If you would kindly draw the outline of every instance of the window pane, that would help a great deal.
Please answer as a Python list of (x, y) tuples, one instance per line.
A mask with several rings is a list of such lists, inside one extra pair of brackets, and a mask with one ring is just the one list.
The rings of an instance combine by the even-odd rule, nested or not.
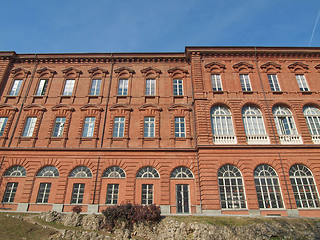
[(23, 80), (14, 80), (12, 87), (9, 93), (10, 96), (17, 96), (19, 93)]
[(53, 132), (52, 137), (62, 137), (65, 123), (66, 118), (64, 117), (57, 117), (54, 125), (54, 129)]
[(114, 123), (113, 136), (114, 137), (124, 137), (124, 133), (125, 119), (124, 117), (115, 117)]
[(175, 137), (186, 137), (185, 130), (185, 118), (183, 117), (175, 117)]
[(51, 187), (51, 183), (40, 183), (37, 199), (36, 203), (48, 203), (49, 195)]
[(22, 136), (25, 137), (32, 137), (37, 119), (36, 117), (28, 117), (25, 124), (24, 130)]
[(154, 79), (146, 79), (146, 95), (155, 95), (156, 84), (156, 80)]
[(145, 117), (144, 126), (144, 137), (155, 137), (155, 118), (153, 117)]
[(183, 80), (181, 79), (174, 79), (173, 82), (173, 95), (183, 95)]
[(63, 90), (63, 95), (71, 96), (73, 92), (75, 81), (74, 79), (67, 79), (65, 83), (64, 92)]
[(39, 83), (38, 88), (36, 94), (37, 96), (41, 96), (45, 95), (48, 84), (48, 80), (46, 79), (41, 79)]
[(251, 86), (249, 76), (248, 74), (240, 74), (240, 80), (241, 86), (243, 91), (251, 91)]
[(212, 74), (211, 77), (212, 83), (212, 87), (213, 91), (222, 91), (222, 85), (221, 78), (220, 74)]
[(18, 184), (17, 182), (11, 182), (7, 183), (6, 189), (3, 197), (3, 202), (6, 203), (10, 203), (14, 202), (15, 195), (17, 190)]
[(106, 204), (118, 204), (119, 185), (120, 184), (108, 184), (107, 187), (107, 193), (106, 200)]
[(1, 117), (0, 120), (0, 137), (3, 136), (4, 131), (8, 120), (8, 117)]
[(101, 79), (93, 79), (92, 82), (90, 93), (90, 95), (100, 95), (101, 83)]
[(85, 184), (75, 183), (73, 186), (73, 188), (71, 200), (71, 204), (79, 204), (83, 203), (83, 199), (84, 193)]
[(94, 131), (95, 121), (95, 117), (86, 117), (84, 123), (83, 133), (82, 137), (93, 137)]
[(130, 80), (126, 79), (120, 79), (119, 82), (118, 91), (118, 95), (122, 95), (126, 96), (128, 93), (128, 81)]

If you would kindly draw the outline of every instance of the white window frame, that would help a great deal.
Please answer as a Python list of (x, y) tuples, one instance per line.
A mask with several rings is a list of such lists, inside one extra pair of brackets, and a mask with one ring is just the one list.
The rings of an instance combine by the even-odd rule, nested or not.
[(90, 95), (93, 96), (98, 96), (100, 95), (101, 87), (102, 80), (100, 79), (92, 79), (91, 87), (90, 91)]
[(24, 128), (22, 135), (22, 137), (32, 137), (34, 132), (35, 126), (37, 121), (37, 117), (27, 117)]
[(0, 117), (0, 137), (2, 137), (4, 133), (8, 119), (8, 117)]
[(146, 79), (146, 87), (145, 91), (146, 89), (145, 94), (147, 96), (154, 96), (156, 93), (156, 79)]
[(183, 96), (183, 79), (173, 79), (173, 95), (176, 96)]
[(114, 120), (113, 137), (120, 138), (124, 137), (125, 120), (125, 117), (115, 117)]
[(240, 79), (240, 80), (242, 91), (252, 91), (251, 85), (250, 81), (249, 74), (241, 74), (239, 75)]
[(94, 133), (95, 121), (95, 117), (85, 117), (83, 127), (82, 137), (84, 137), (88, 138), (93, 137)]
[(123, 169), (117, 166), (111, 166), (113, 167), (109, 167), (104, 173), (102, 177), (111, 178), (125, 178), (126, 176), (126, 175)]
[(141, 189), (141, 205), (149, 205), (153, 204), (153, 198), (154, 188), (153, 184), (142, 184)]
[(51, 188), (51, 183), (40, 183), (37, 197), (36, 202), (37, 203), (48, 203), (49, 196)]
[(83, 183), (74, 183), (73, 186), (71, 200), (71, 204), (82, 204), (83, 202), (84, 194), (85, 184)]
[(75, 82), (75, 79), (66, 79), (64, 88), (63, 93), (62, 95), (65, 96), (72, 96), (73, 94)]
[(106, 205), (116, 205), (118, 204), (119, 190), (119, 184), (107, 184), (107, 188), (106, 201)]
[(24, 167), (19, 165), (17, 165), (12, 167), (11, 167), (5, 172), (4, 177), (25, 177), (26, 175), (26, 171)]
[(144, 120), (144, 137), (151, 138), (155, 137), (155, 117), (145, 117)]
[(170, 178), (173, 179), (193, 179), (194, 177), (192, 172), (189, 168), (185, 167), (178, 167), (174, 169), (171, 173)]
[(313, 141), (316, 144), (320, 144), (320, 110), (317, 108), (313, 106), (305, 106), (303, 109), (303, 111), (308, 127), (310, 133)]
[(299, 88), (302, 91), (310, 91), (308, 86), (307, 81), (305, 77), (306, 76), (302, 74), (299, 74), (295, 75)]
[(38, 96), (44, 96), (46, 92), (48, 85), (49, 80), (47, 79), (40, 79), (38, 87), (35, 95)]
[[(176, 213), (180, 213), (181, 214), (186, 213), (190, 213), (190, 195), (189, 184), (176, 184)], [(181, 191), (178, 191), (179, 186), (181, 187)], [(187, 202), (188, 205), (184, 204)], [(185, 188), (186, 186), (186, 190)], [(180, 209), (181, 207), (181, 211)]]
[(6, 186), (5, 193), (4, 193), (2, 202), (5, 203), (10, 203), (14, 202), (14, 199), (17, 191), (18, 183), (19, 182), (8, 182)]
[(90, 169), (88, 167), (84, 166), (79, 166), (75, 168), (71, 171), (71, 172), (69, 176), (71, 178), (90, 178), (92, 177), (92, 173)]
[(294, 195), (296, 203), (298, 208), (306, 209), (307, 208), (320, 208), (319, 195), (317, 188), (312, 172), (305, 166), (301, 164), (297, 164), (293, 166), (292, 166), (289, 171), (289, 175)]
[(284, 209), (284, 204), (278, 176), (275, 170), (271, 166), (262, 164), (262, 165), (257, 166), (254, 172), (254, 179), (257, 196), (258, 201), (260, 209)]
[(281, 91), (281, 90), (278, 79), (276, 74), (268, 74), (268, 79), (271, 90), (272, 91)]
[(245, 192), (242, 175), (239, 169), (232, 165), (224, 165), (219, 169), (218, 174), (218, 180), (220, 199), (221, 209), (246, 209), (246, 201)]
[(184, 138), (186, 137), (185, 119), (185, 117), (175, 117), (175, 137)]
[(53, 166), (46, 166), (44, 167), (38, 172), (36, 176), (39, 177), (59, 177), (59, 172), (57, 168)]
[(136, 177), (139, 178), (158, 178), (160, 177), (158, 171), (154, 168), (149, 166), (147, 167), (141, 168), (138, 172)]
[(123, 96), (127, 96), (128, 94), (128, 87), (129, 79), (119, 79), (118, 87), (118, 91), (117, 95)]
[(63, 135), (64, 128), (66, 119), (66, 117), (56, 117), (53, 130), (52, 135), (52, 137), (62, 137)]
[(9, 93), (10, 96), (17, 96), (19, 94), (23, 81), (24, 80), (19, 79), (15, 79), (13, 83)]
[(220, 74), (211, 74), (212, 90), (215, 91), (223, 91), (222, 85), (221, 76)]

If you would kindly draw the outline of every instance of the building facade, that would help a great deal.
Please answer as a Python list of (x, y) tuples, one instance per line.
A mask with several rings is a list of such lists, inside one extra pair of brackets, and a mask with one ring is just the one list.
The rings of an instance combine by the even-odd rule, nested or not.
[(187, 47), (183, 53), (41, 54), (17, 54), (13, 52), (0, 52), (0, 149), (1, 153), (0, 186), (1, 210), (12, 211), (41, 211), (54, 210), (68, 212), (75, 206), (82, 206), (83, 212), (100, 212), (107, 207), (125, 202), (160, 205), (163, 214), (224, 214), (302, 216), (320, 216), (319, 200), (320, 164), (319, 148), (320, 136), (320, 48), (228, 47)]

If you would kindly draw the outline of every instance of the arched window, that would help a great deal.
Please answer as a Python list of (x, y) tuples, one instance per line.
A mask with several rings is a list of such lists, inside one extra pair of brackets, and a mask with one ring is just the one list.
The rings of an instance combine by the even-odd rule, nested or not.
[(316, 143), (320, 143), (320, 111), (318, 108), (311, 106), (306, 106), (303, 108), (303, 112), (309, 129), (309, 131), (312, 137), (313, 142)]
[(174, 178), (193, 178), (193, 174), (189, 168), (185, 167), (179, 167), (175, 168), (171, 173), (171, 176), (169, 177)]
[(5, 172), (4, 176), (7, 177), (25, 177), (26, 175), (26, 171), (24, 167), (19, 165), (15, 166), (14, 166), (10, 168)]
[(76, 167), (70, 174), (69, 177), (78, 178), (88, 178), (92, 177), (92, 173), (90, 169), (85, 166), (80, 166)]
[(122, 168), (115, 166), (111, 166), (113, 167), (109, 167), (104, 173), (102, 177), (111, 178), (125, 178), (126, 176), (124, 170)]
[(298, 164), (291, 167), (289, 173), (290, 179), (292, 186), (296, 203), (298, 208), (309, 208), (318, 207), (320, 206), (319, 201), (319, 197), (313, 176), (311, 172), (306, 166), (299, 164)]
[(283, 202), (280, 189), (279, 182), (277, 174), (273, 168), (268, 165), (260, 165), (255, 169), (254, 174), (254, 178), (257, 195), (259, 206), (261, 208), (283, 208)]
[(136, 177), (139, 178), (159, 178), (159, 174), (157, 170), (155, 168), (151, 167), (145, 167), (141, 169), (138, 172)]
[(217, 106), (211, 109), (211, 115), (212, 131), (215, 144), (235, 144), (236, 142), (236, 138), (234, 132), (233, 126), (232, 117), (230, 110), (223, 106)]
[(240, 173), (239, 169), (232, 165), (224, 165), (219, 169), (218, 174), (218, 180), (220, 197), (221, 207), (223, 209), (235, 209), (246, 208), (246, 203), (241, 172)]
[(38, 172), (36, 176), (39, 177), (59, 177), (59, 172), (57, 168), (53, 166), (47, 166), (45, 167), (44, 167)]
[(296, 127), (291, 111), (287, 108), (283, 106), (275, 106), (277, 107), (273, 107), (273, 111), (274, 119), (279, 137), (280, 137), (280, 142), (283, 143), (302, 143), (302, 138), (298, 135)]

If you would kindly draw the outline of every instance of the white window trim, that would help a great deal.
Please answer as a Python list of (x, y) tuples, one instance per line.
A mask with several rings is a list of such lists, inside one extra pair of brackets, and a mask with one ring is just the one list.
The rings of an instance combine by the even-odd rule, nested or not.
[(211, 74), (212, 90), (215, 91), (223, 91), (222, 85), (221, 76), (220, 74)]
[(251, 83), (250, 82), (249, 74), (240, 74), (239, 77), (240, 75), (240, 80), (242, 91), (252, 91)]
[(276, 74), (268, 74), (268, 79), (271, 90), (271, 91), (278, 92), (276, 91), (281, 91), (280, 85)]

